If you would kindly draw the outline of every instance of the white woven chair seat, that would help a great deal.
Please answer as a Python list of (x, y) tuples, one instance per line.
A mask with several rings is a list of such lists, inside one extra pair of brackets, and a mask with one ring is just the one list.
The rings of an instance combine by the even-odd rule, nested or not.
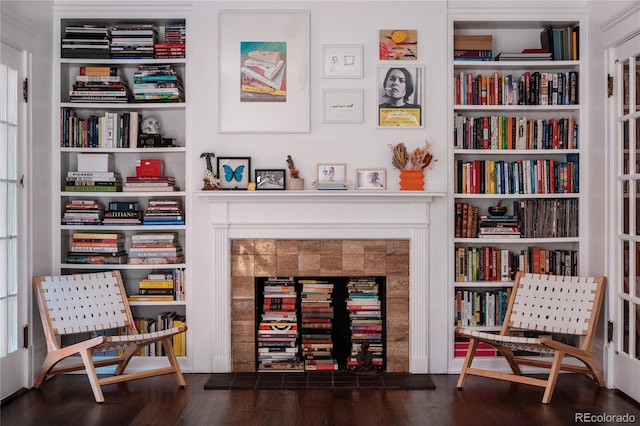
[(150, 344), (165, 336), (171, 336), (181, 332), (185, 329), (181, 327), (175, 327), (173, 328), (150, 333), (143, 333), (135, 335), (104, 336), (105, 342), (92, 348), (92, 352), (106, 352), (125, 348), (132, 345), (141, 345)]

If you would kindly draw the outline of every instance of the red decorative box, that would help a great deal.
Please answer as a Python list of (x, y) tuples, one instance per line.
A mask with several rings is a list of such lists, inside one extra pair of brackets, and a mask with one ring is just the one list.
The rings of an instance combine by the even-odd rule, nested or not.
[(137, 160), (136, 167), (136, 176), (140, 177), (163, 176), (163, 161), (159, 159), (141, 159)]

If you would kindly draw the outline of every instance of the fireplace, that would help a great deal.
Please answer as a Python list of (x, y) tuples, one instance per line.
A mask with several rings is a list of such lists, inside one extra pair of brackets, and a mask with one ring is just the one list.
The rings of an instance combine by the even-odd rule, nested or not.
[(197, 194), (212, 204), (210, 212), (212, 251), (210, 262), (212, 293), (210, 317), (217, 327), (212, 327), (211, 365), (214, 372), (255, 371), (255, 320), (254, 303), (255, 277), (282, 276), (386, 276), (387, 372), (428, 373), (428, 367), (429, 206), (434, 196), (444, 196), (420, 191), (381, 192), (353, 191), (282, 191), (276, 194), (271, 191), (260, 192), (240, 191), (204, 191)]
[(326, 239), (289, 240), (267, 239), (241, 239), (231, 241), (231, 349), (232, 371), (256, 371), (255, 356), (255, 281), (256, 277), (295, 276), (330, 277), (361, 276), (384, 276), (385, 281), (386, 372), (409, 372), (409, 240), (388, 240)]

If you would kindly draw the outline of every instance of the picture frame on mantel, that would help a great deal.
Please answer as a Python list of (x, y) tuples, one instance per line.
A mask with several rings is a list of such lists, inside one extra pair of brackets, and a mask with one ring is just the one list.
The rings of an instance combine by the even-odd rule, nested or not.
[(217, 157), (217, 167), (220, 183), (220, 188), (224, 190), (245, 190), (248, 188), (251, 176), (251, 157)]
[(310, 14), (308, 10), (259, 11), (219, 11), (219, 132), (224, 133), (310, 133)]

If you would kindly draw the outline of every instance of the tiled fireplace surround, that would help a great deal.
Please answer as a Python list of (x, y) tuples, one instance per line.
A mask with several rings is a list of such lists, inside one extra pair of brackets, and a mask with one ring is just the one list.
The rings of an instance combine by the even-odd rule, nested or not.
[(384, 192), (350, 191), (338, 192), (316, 191), (236, 191), (204, 192), (197, 193), (211, 204), (211, 232), (213, 255), (211, 269), (214, 288), (211, 309), (212, 320), (220, 326), (211, 329), (212, 339), (216, 344), (212, 351), (212, 372), (255, 371), (255, 316), (254, 295), (255, 277), (282, 276), (386, 276), (387, 372), (428, 373), (428, 357), (429, 205), (438, 194), (416, 191)]

